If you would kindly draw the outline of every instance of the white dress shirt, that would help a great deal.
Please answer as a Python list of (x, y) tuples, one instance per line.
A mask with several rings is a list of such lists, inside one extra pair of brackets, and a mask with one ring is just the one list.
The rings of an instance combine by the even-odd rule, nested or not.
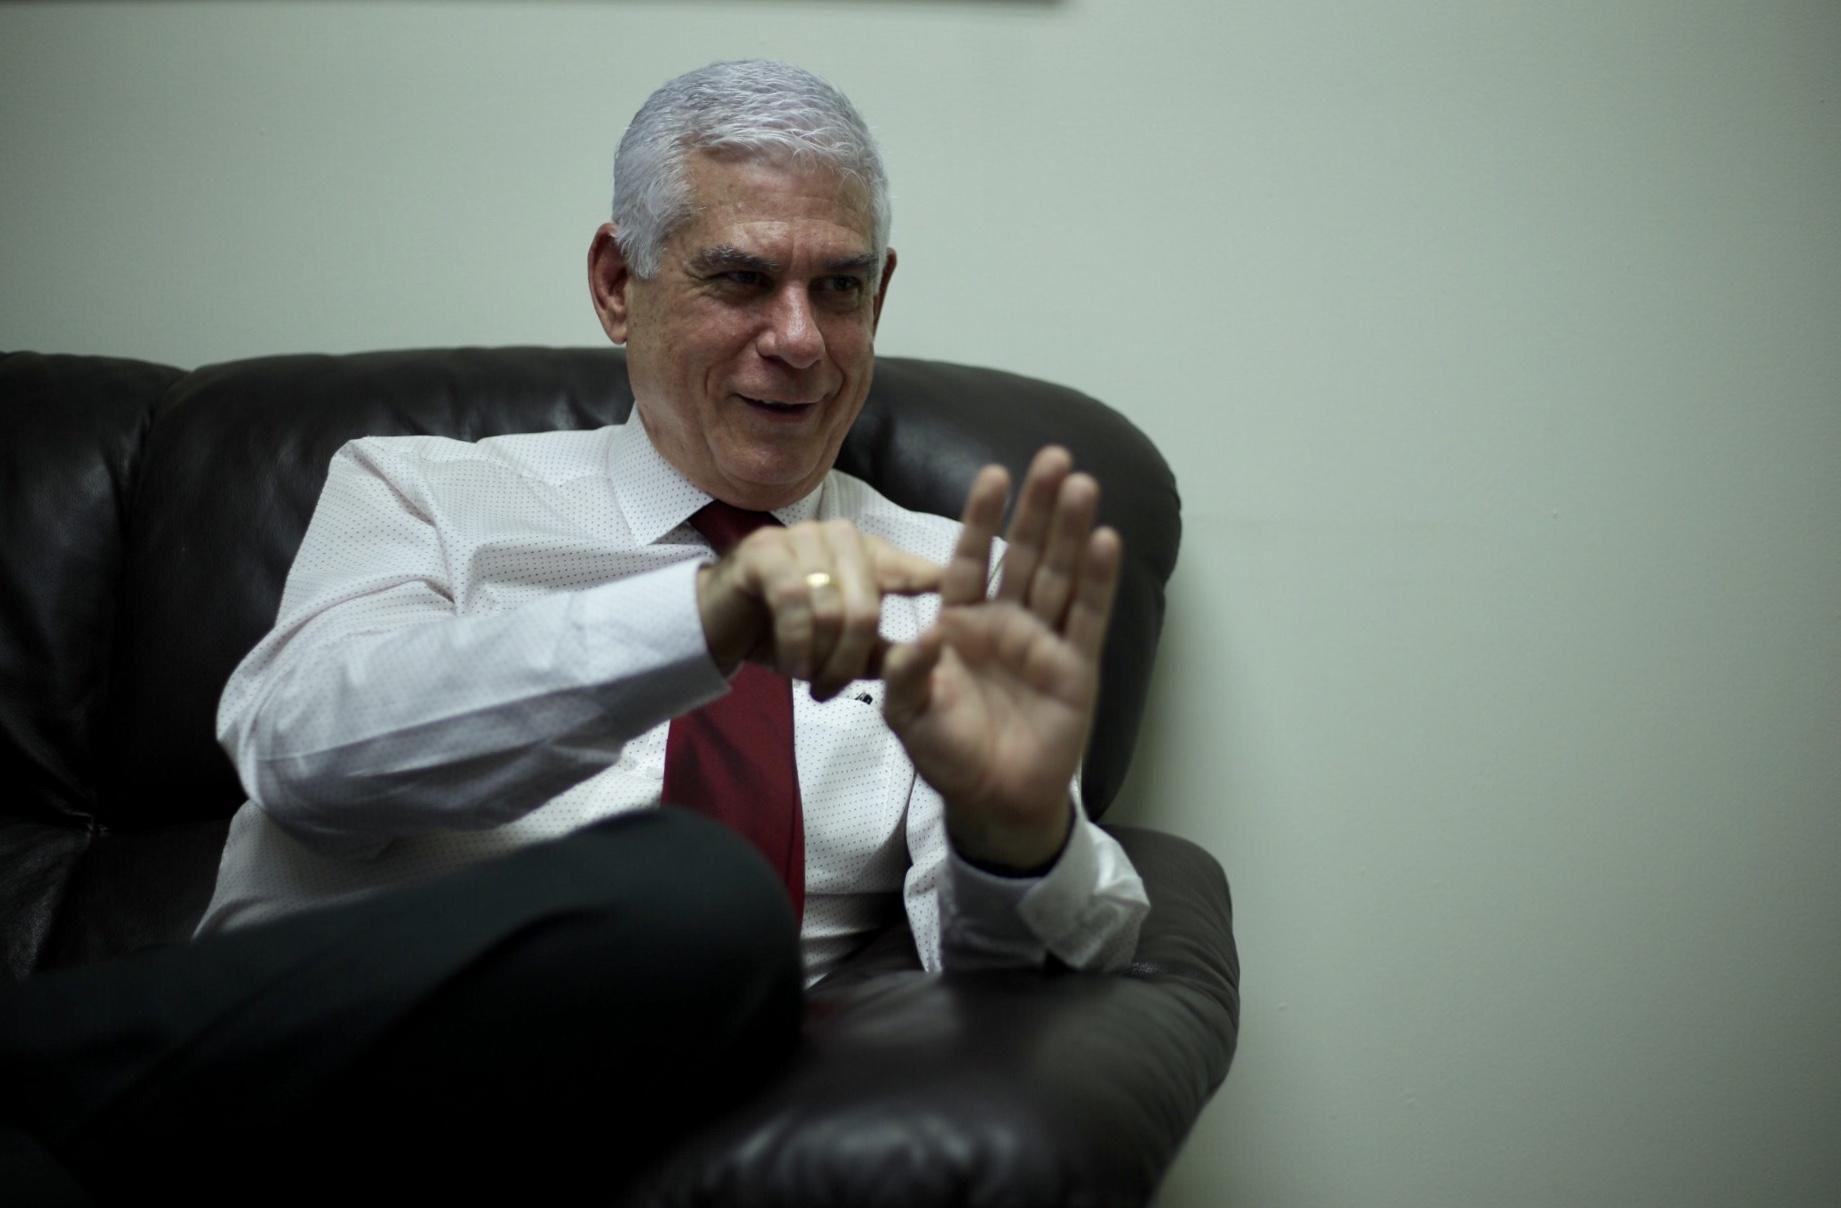
[[(436, 437), (364, 438), (340, 449), (288, 578), (276, 625), (231, 676), (219, 708), (217, 731), (251, 798), (234, 816), (201, 935), (445, 872), (660, 801), (668, 720), (728, 690), (707, 649), (696, 601), (696, 570), (713, 556), (687, 519), (710, 499), (656, 454), (638, 418), (625, 426), (461, 441)], [(1067, 847), (1049, 873), (1032, 879), (989, 876), (951, 852), (938, 795), (919, 777), (881, 716), (883, 683), (864, 679), (822, 705), (794, 684), (796, 757), (804, 815), (806, 902), (801, 938), (807, 977), (815, 980), (883, 924), (901, 901), (925, 968), (1038, 963), (1050, 952), (1077, 968), (1118, 968), (1129, 960), (1148, 900), (1124, 852), (1079, 810)], [(774, 514), (785, 523), (842, 517), (895, 545), (943, 564), (957, 541), (957, 522), (897, 507), (856, 478), (833, 470), (815, 492)], [(938, 596), (885, 599), (880, 631), (893, 642), (914, 639), (937, 614)]]

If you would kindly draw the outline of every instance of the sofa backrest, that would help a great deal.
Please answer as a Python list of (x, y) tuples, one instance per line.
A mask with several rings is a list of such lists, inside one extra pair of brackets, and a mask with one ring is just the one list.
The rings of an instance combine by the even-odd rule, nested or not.
[[(218, 693), (237, 663), (272, 624), (287, 571), (335, 450), (357, 436), (432, 432), (467, 439), (517, 432), (596, 427), (624, 419), (632, 404), (620, 349), (503, 348), (267, 357), (182, 371), (129, 361), (16, 354), (0, 358), (0, 464), (6, 467), (0, 523), (0, 770), (25, 790), (0, 807), (0, 961), (15, 974), (184, 937), (208, 898), (225, 822), (245, 797), (213, 734)], [(838, 463), (905, 506), (954, 516), (976, 468), (994, 459), (1018, 475), (1041, 443), (1060, 441), (1103, 483), (1102, 517), (1124, 533), (1128, 562), (1103, 672), (1105, 694), (1083, 777), (1090, 809), (1102, 813), (1123, 779), (1136, 735), (1181, 530), (1176, 490), (1167, 466), (1142, 434), (1111, 409), (1067, 388), (1000, 372), (900, 358), (880, 358), (872, 396)]]

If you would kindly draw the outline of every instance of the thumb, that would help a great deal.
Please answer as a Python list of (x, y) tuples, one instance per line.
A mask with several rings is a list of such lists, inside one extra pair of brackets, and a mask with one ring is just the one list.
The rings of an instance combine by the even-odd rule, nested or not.
[(885, 685), (884, 714), (888, 725), (898, 733), (926, 712), (931, 703), (932, 671), (939, 661), (944, 645), (942, 632), (936, 626), (921, 635), (916, 641), (891, 647), (883, 660), (883, 677)]

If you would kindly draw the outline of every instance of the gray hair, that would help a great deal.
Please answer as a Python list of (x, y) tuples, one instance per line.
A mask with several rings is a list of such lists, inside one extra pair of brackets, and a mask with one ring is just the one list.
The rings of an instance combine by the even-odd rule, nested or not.
[(644, 280), (657, 275), (667, 238), (692, 212), (684, 161), (689, 150), (734, 151), (751, 156), (789, 158), (798, 167), (824, 166), (863, 186), (869, 195), (874, 249), (878, 263), (885, 258), (890, 218), (887, 180), (880, 153), (865, 123), (847, 97), (820, 77), (792, 65), (766, 60), (722, 61), (678, 76), (657, 89), (640, 108), (622, 138), (614, 162), (613, 218), (618, 246), (631, 271)]

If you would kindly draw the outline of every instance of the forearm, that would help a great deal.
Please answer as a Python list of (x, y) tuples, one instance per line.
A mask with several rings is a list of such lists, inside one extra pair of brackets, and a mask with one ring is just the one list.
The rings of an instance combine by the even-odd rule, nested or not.
[(612, 763), (626, 740), (724, 690), (696, 627), (693, 566), (684, 565), (577, 592), (556, 593), (503, 613), (463, 617), (437, 615), (442, 602), (419, 600), (414, 584), (398, 588), (403, 616), (425, 607), (434, 615), (384, 631), (340, 633), (317, 617), (279, 627), (237, 670), (220, 710), (219, 735), (252, 796), (284, 829), (319, 848), (374, 846), (378, 838), (433, 829), (475, 829), (502, 825)]

